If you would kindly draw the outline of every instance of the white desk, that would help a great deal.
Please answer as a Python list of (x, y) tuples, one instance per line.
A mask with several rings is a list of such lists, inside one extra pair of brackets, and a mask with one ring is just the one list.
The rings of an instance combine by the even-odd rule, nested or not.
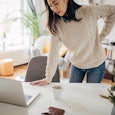
[[(100, 97), (99, 95), (102, 94), (108, 94), (108, 91), (105, 89), (107, 88), (105, 85), (101, 84), (95, 84), (75, 83), (65, 83), (67, 84), (62, 84), (63, 90), (62, 99), (58, 101), (56, 101), (53, 97), (53, 95), (51, 87), (52, 84), (45, 86), (33, 86), (33, 87), (39, 91), (40, 91), (40, 94), (29, 107), (22, 107), (8, 104), (2, 103), (0, 103), (0, 115), (41, 115), (41, 113), (48, 109), (51, 106), (58, 107), (56, 108), (61, 108), (65, 110), (65, 114), (63, 115), (110, 115), (111, 111), (113, 105), (107, 100)], [(24, 87), (27, 87), (31, 89), (32, 86), (29, 84), (27, 83), (23, 83)], [(15, 91), (14, 94), (15, 96)]]

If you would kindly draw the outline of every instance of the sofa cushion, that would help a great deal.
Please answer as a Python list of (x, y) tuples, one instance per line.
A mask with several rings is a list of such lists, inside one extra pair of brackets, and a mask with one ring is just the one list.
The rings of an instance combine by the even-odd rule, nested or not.
[(48, 53), (50, 50), (50, 39), (45, 45), (43, 48), (43, 53)]
[[(45, 45), (43, 48), (43, 53), (49, 53), (50, 49), (50, 39)], [(63, 46), (60, 48), (59, 55), (59, 56), (64, 57), (67, 52), (67, 50), (65, 46)]]

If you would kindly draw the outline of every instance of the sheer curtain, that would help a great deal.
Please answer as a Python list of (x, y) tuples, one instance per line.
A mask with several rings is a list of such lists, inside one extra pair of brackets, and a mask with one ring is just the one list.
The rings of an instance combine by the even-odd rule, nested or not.
[[(9, 20), (9, 18), (13, 18), (20, 17), (21, 13), (20, 15), (20, 10), (27, 10), (31, 12), (35, 12), (36, 18), (38, 15), (40, 11), (41, 13), (42, 8), (41, 3), (44, 1), (42, 0), (9, 0), (11, 1), (7, 0), (0, 0), (0, 51), (2, 48), (1, 49), (2, 45), (1, 42), (3, 38), (4, 37), (4, 33), (3, 31), (7, 32), (5, 34), (5, 49), (9, 49), (10, 47), (14, 47), (15, 45), (15, 47), (19, 46), (20, 48), (20, 45), (28, 45), (29, 39), (28, 41), (28, 36), (24, 33), (26, 33), (24, 27), (24, 26), (21, 22), (20, 20), (13, 21)], [(2, 29), (4, 28), (5, 30)]]
[[(21, 8), (23, 8), (22, 4), (22, 0), (0, 0), (0, 39), (0, 43), (2, 43), (1, 40), (3, 40), (4, 38), (5, 43), (5, 47), (6, 49), (13, 46), (17, 46), (24, 43), (22, 35), (23, 33), (22, 34), (22, 29), (20, 28), (22, 28), (21, 24), (19, 20), (16, 21), (12, 20), (14, 17), (19, 17), (20, 13), (19, 15), (19, 10), (20, 12)], [(1, 44), (0, 44), (0, 46), (3, 45)], [(1, 47), (0, 48), (1, 50)]]

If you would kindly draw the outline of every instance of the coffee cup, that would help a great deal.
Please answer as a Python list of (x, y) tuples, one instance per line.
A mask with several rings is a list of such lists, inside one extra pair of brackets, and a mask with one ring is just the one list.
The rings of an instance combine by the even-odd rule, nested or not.
[(62, 86), (60, 85), (53, 85), (52, 87), (53, 95), (56, 100), (60, 100), (61, 99), (62, 91)]

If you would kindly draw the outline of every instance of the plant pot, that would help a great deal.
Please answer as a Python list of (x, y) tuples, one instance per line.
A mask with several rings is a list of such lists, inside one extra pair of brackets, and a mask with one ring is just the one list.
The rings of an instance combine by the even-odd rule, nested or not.
[(114, 104), (111, 112), (111, 115), (115, 115), (115, 106)]

